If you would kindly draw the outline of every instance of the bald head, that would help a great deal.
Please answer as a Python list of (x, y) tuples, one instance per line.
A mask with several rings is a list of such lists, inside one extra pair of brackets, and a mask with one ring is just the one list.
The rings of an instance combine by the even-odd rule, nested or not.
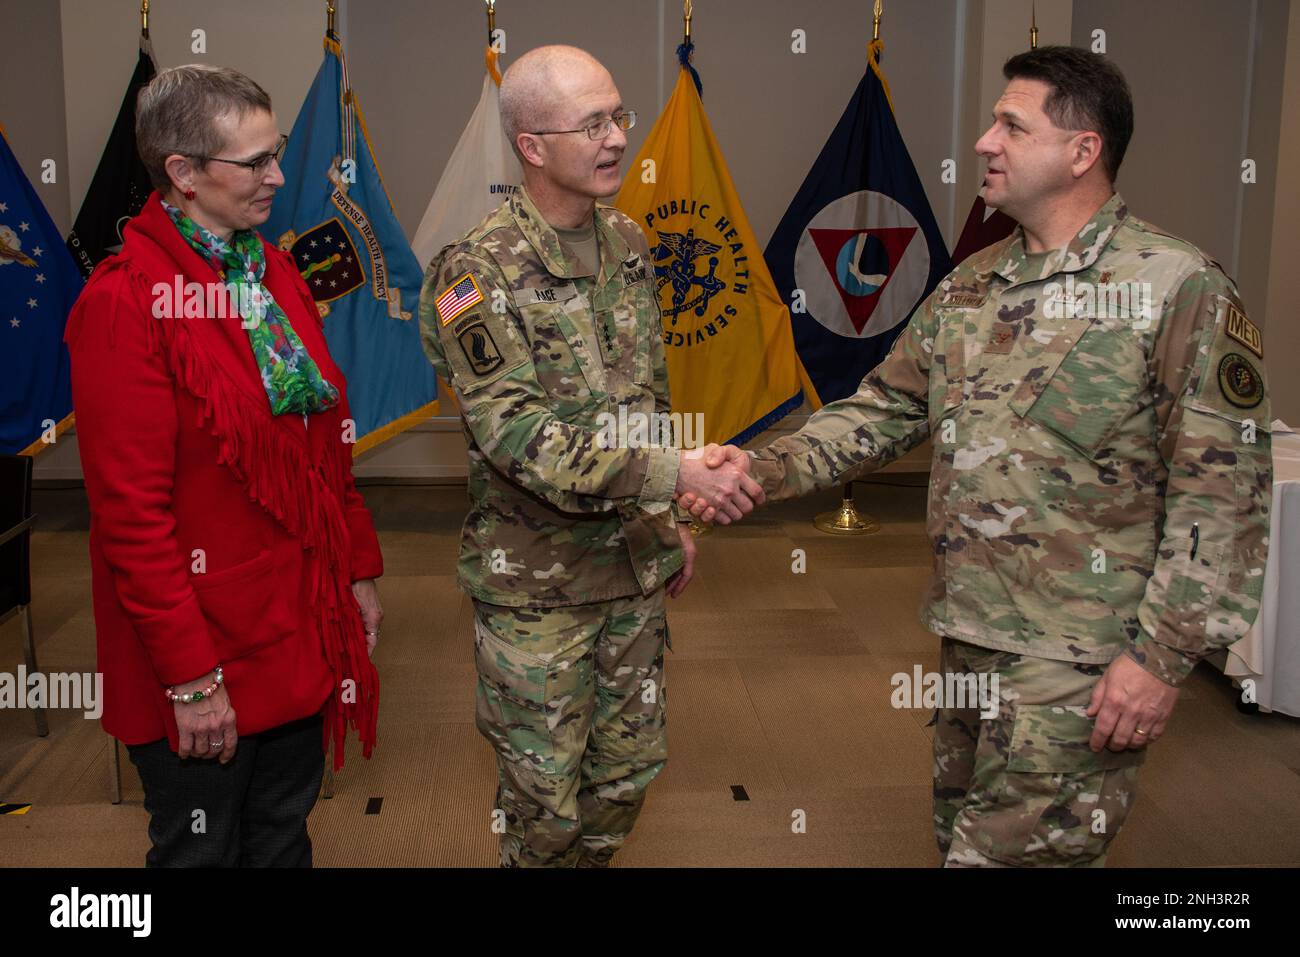
[(504, 74), (500, 88), (500, 106), (502, 122), (507, 138), (515, 152), (520, 153), (515, 139), (519, 133), (545, 129), (570, 128), (579, 124), (584, 117), (567, 115), (574, 112), (577, 95), (606, 79), (612, 85), (608, 72), (596, 58), (580, 48), (563, 45), (547, 45), (530, 50), (513, 63)]

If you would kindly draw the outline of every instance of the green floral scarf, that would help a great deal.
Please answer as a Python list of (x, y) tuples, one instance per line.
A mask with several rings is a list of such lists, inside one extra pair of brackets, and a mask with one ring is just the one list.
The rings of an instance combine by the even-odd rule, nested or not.
[(322, 377), (316, 364), (308, 354), (286, 315), (261, 281), (267, 269), (262, 239), (255, 230), (239, 230), (226, 242), (184, 215), (179, 209), (163, 201), (166, 212), (190, 246), (212, 266), (226, 284), (244, 319), (253, 353), (274, 415), (313, 413), (331, 408), (339, 402), (339, 390)]

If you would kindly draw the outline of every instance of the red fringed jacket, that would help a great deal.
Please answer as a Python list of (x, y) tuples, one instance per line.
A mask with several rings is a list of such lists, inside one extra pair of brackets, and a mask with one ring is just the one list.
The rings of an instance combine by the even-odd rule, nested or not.
[(364, 628), (349, 583), (382, 575), (382, 560), (371, 518), (352, 481), (351, 448), (344, 440), (348, 412), (344, 377), (329, 355), (317, 309), (290, 256), (268, 245), (265, 282), (325, 378), (341, 390), (336, 408), (307, 416), (272, 416), (245, 329), (231, 308), (227, 318), (155, 318), (164, 286), (169, 305), (177, 282), (220, 283), (219, 276), (186, 244), (154, 193), (124, 231), (124, 250), (98, 267), (69, 317), (65, 337), (71, 354), (76, 430), (91, 513), (90, 548), (99, 669), (104, 675), (103, 728), (128, 745), (164, 738), (179, 749), (173, 706), (164, 698), (164, 687), (194, 680), (220, 663), (240, 734), (253, 734), (325, 710), (325, 745), (334, 737), (336, 767), (341, 765), (346, 725), (357, 728), (367, 757), (375, 741), (378, 679), (365, 650)]

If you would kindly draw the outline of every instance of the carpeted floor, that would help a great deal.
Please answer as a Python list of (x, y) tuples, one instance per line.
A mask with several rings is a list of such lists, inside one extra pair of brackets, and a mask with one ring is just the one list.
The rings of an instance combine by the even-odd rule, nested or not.
[[(929, 571), (921, 489), (858, 485), (858, 506), (884, 522), (879, 535), (836, 539), (813, 530), (809, 517), (836, 504), (837, 495), (765, 508), (742, 525), (715, 530), (701, 539), (697, 581), (669, 609), (675, 651), (668, 659), (670, 762), (655, 782), (634, 836), (615, 863), (621, 866), (933, 866), (938, 862), (930, 827), (930, 713), (891, 708), (891, 674), (937, 668), (938, 640), (921, 627), (915, 614)], [(318, 866), (492, 866), (496, 859), (490, 816), (495, 777), (491, 751), (473, 727), (474, 667), (469, 603), (455, 586), (455, 557), (466, 495), (463, 486), (364, 488), (378, 527), (388, 570), (380, 586), (387, 617), (376, 658), (382, 682), (380, 744), (369, 762), (350, 752), (331, 799), (319, 801), (310, 821)], [(1143, 767), (1137, 805), (1111, 854), (1111, 866), (1300, 865), (1300, 720), (1278, 715), (1242, 716), (1228, 680), (1203, 664), (1185, 687), (1168, 732)], [(0, 815), (0, 865), (140, 866), (148, 844), (140, 785), (123, 749), (124, 802), (110, 804), (110, 742), (96, 723), (64, 710), (50, 713), (51, 736), (37, 739), (30, 711), (0, 708), (0, 804), (31, 804), (26, 813)], [(38, 491), (39, 531), (33, 536), (34, 608), (40, 666), (47, 671), (94, 671), (85, 493), (72, 489)], [(22, 658), (20, 626), (13, 619), (0, 627), (0, 670), (14, 674)], [(795, 548), (806, 550), (806, 573), (791, 571)], [(918, 484), (924, 476), (898, 475), (880, 480)]]

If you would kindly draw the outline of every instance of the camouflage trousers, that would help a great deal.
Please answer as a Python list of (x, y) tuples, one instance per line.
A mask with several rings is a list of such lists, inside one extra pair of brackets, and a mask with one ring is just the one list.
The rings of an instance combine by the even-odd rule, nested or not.
[(946, 867), (1053, 866), (1102, 866), (1109, 844), (1119, 832), (1135, 800), (1137, 769), (1145, 757), (1145, 750), (1091, 752), (1088, 746), (1094, 723), (1084, 712), (1106, 665), (1072, 663), (991, 650), (943, 638), (940, 673), (997, 675), (998, 717), (982, 720), (980, 707), (939, 707), (934, 738), (934, 817), (937, 842)]
[(668, 638), (662, 587), (648, 597), (637, 596), (598, 603), (552, 608), (505, 607), (475, 601), (477, 688), (476, 726), (495, 748), (499, 776), (495, 821), (504, 817), (500, 846), (502, 866), (605, 866), (630, 833), (642, 807), (648, 785), (667, 763), (666, 700), (663, 684), (664, 647)]

